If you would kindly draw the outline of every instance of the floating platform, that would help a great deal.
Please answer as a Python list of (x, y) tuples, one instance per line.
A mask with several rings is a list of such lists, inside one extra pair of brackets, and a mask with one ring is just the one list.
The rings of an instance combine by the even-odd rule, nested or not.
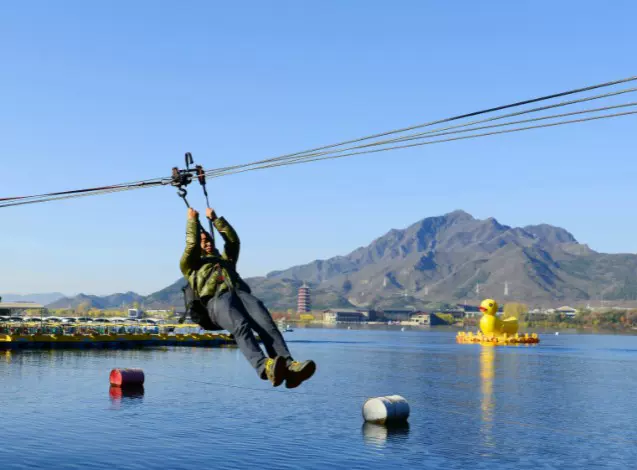
[(166, 346), (209, 347), (235, 347), (236, 343), (230, 334), (206, 332), (200, 329), (198, 325), (187, 325), (181, 324), (144, 327), (125, 325), (92, 326), (80, 325), (39, 327), (31, 325), (7, 328), (0, 327), (0, 350), (15, 349), (88, 349), (94, 348), (103, 349), (119, 349)]
[(456, 342), (463, 344), (480, 344), (503, 345), (532, 344), (537, 344), (541, 341), (536, 333), (520, 335), (518, 334), (511, 336), (505, 334), (501, 336), (490, 336), (484, 335), (480, 332), (475, 334), (471, 332), (459, 332), (456, 337)]
[(0, 334), (0, 350), (7, 349), (45, 349), (60, 348), (64, 349), (75, 348), (85, 349), (92, 348), (105, 348), (114, 349), (133, 348), (153, 346), (178, 346), (201, 347), (229, 347), (236, 346), (235, 340), (224, 334), (207, 334), (171, 335), (159, 334), (117, 335), (56, 335), (50, 334), (12, 335)]

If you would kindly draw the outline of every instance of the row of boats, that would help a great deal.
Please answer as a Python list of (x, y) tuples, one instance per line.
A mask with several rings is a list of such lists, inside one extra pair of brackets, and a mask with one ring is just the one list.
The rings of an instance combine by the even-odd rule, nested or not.
[(18, 324), (3, 321), (0, 325), (0, 349), (84, 348), (130, 348), (152, 346), (188, 346), (227, 347), (237, 345), (230, 334), (223, 332), (213, 333), (204, 331), (197, 324), (166, 324), (156, 325), (121, 323), (97, 324), (76, 323), (72, 324), (67, 323), (49, 324), (23, 322)]

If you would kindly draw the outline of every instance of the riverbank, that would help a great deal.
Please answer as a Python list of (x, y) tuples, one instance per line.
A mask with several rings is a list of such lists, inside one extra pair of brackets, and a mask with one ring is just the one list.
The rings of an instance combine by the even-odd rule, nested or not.
[[(311, 322), (301, 323), (295, 323), (292, 320), (288, 323), (295, 329), (318, 329), (351, 330), (426, 331), (436, 331), (440, 332), (447, 331), (455, 333), (462, 330), (475, 332), (479, 330), (479, 322), (472, 322), (472, 324), (460, 322), (450, 325), (436, 325), (436, 326), (412, 324), (389, 324), (385, 322), (345, 323)], [(637, 335), (637, 330), (629, 328), (620, 329), (606, 328), (599, 326), (592, 327), (582, 326), (578, 326), (571, 324), (564, 324), (550, 323), (539, 325), (530, 325), (524, 322), (520, 326), (520, 333), (536, 333), (540, 335), (569, 334), (585, 334), (614, 335), (632, 336)]]
[[(558, 320), (553, 320), (549, 319), (543, 320), (534, 319), (530, 320), (523, 317), (520, 321), (520, 331), (534, 331), (538, 330), (551, 331), (567, 331), (572, 330), (580, 332), (594, 333), (637, 334), (637, 327), (632, 323), (610, 320), (596, 319), (592, 320), (588, 318), (579, 316), (572, 318), (566, 318)], [(460, 328), (469, 329), (475, 329), (479, 328), (480, 318), (468, 318), (457, 324)]]

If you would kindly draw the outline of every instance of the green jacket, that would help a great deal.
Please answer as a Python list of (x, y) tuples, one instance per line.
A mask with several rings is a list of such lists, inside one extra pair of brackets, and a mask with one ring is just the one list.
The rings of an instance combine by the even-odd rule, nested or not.
[(222, 256), (215, 247), (211, 255), (207, 255), (201, 250), (200, 239), (200, 225), (196, 219), (188, 219), (186, 230), (186, 246), (180, 261), (180, 270), (194, 291), (195, 287), (194, 281), (196, 277), (196, 293), (202, 299), (219, 294), (229, 289), (228, 282), (231, 286), (250, 292), (249, 288), (236, 272), (236, 268), (240, 249), (240, 241), (238, 235), (228, 222), (222, 217), (218, 217), (214, 222), (215, 227), (221, 235), (224, 241), (224, 251)]

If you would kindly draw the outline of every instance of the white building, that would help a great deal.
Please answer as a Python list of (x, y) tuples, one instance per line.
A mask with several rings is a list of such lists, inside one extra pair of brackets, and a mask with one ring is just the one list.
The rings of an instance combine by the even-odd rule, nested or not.
[(562, 306), (562, 307), (555, 309), (555, 313), (560, 313), (570, 317), (574, 317), (578, 312), (576, 309), (568, 306)]
[(418, 325), (430, 325), (431, 323), (431, 314), (424, 312), (418, 312), (420, 313), (413, 314), (410, 319), (410, 323), (414, 323)]
[(128, 319), (133, 320), (139, 319), (143, 318), (144, 314), (144, 312), (140, 309), (128, 309)]
[(324, 321), (330, 323), (354, 323), (365, 322), (369, 321), (369, 311), (364, 310), (348, 309), (331, 309), (324, 311)]

